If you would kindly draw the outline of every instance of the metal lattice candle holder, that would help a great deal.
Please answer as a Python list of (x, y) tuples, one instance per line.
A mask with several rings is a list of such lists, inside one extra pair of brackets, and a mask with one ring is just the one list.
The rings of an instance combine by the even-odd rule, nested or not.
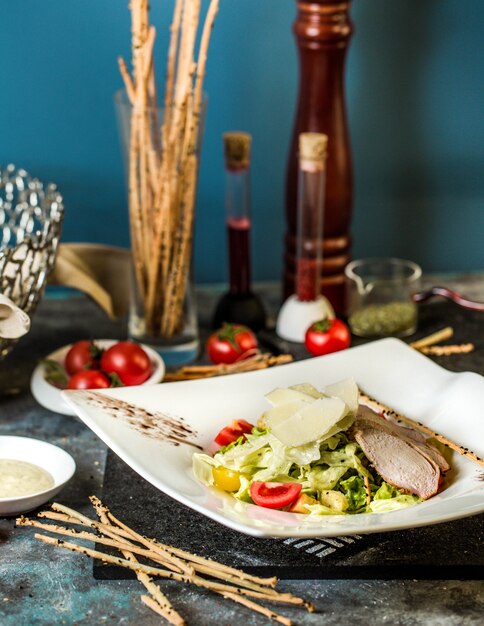
[[(0, 292), (8, 297), (20, 308), (32, 316), (45, 288), (48, 276), (54, 266), (61, 232), (64, 210), (63, 199), (54, 184), (45, 185), (37, 179), (33, 178), (23, 169), (18, 169), (13, 165), (0, 170), (0, 224), (2, 228), (0, 246)], [(0, 358), (4, 358), (15, 345), (15, 340), (0, 339)]]

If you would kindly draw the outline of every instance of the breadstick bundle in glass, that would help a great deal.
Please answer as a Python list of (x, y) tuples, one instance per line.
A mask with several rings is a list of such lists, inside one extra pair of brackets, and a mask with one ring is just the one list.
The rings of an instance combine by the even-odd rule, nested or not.
[(157, 93), (153, 52), (157, 35), (155, 27), (149, 23), (149, 0), (131, 0), (132, 70), (121, 57), (119, 66), (126, 90), (115, 96), (126, 158), (131, 245), (133, 261), (133, 294), (129, 326), (130, 336), (153, 346), (163, 353), (186, 351), (186, 361), (197, 354), (198, 334), (194, 304), (190, 289), (193, 231), (200, 142), (204, 116), (203, 88), (210, 37), (220, 0), (211, 0), (204, 12), (201, 0), (175, 0), (169, 40), (163, 97)]

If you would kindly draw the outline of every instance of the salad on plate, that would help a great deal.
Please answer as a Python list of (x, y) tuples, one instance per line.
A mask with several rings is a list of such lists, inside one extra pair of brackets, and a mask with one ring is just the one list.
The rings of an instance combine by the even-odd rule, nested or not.
[(387, 512), (409, 506), (432, 497), (442, 488), (445, 474), (450, 468), (446, 458), (420, 432), (387, 419), (360, 402), (358, 387), (353, 379), (347, 379), (319, 390), (307, 382), (286, 388), (276, 388), (265, 396), (270, 406), (255, 425), (243, 420), (236, 420), (221, 430), (213, 442), (219, 448), (214, 454), (196, 453), (193, 458), (193, 471), (198, 480), (204, 484), (230, 493), (238, 500), (268, 508), (312, 515), (334, 515)]

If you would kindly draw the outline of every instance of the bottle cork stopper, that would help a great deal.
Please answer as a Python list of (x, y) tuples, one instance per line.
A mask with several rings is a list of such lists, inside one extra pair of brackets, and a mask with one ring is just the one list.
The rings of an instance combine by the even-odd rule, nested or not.
[(326, 158), (327, 150), (328, 136), (322, 133), (307, 132), (299, 134), (299, 160), (308, 164), (312, 163), (314, 168), (324, 168)]
[(225, 164), (228, 169), (234, 170), (247, 169), (250, 164), (250, 153), (252, 137), (249, 133), (243, 132), (228, 132), (223, 134)]

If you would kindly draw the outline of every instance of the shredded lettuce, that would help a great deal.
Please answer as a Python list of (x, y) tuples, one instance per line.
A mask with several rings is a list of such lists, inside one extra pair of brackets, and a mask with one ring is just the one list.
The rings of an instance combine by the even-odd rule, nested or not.
[(201, 453), (196, 453), (193, 455), (192, 466), (195, 477), (202, 483), (207, 486), (213, 486), (214, 482), (212, 468), (217, 466), (217, 464), (211, 456)]
[(337, 514), (341, 515), (346, 513), (341, 511), (336, 511), (331, 508), (318, 503), (319, 504), (309, 504), (305, 505), (309, 512), (310, 516), (325, 515), (333, 515)]
[(373, 499), (380, 500), (386, 500), (391, 499), (401, 494), (396, 488), (389, 484), (384, 481), (378, 489), (375, 494)]
[(240, 476), (240, 487), (238, 491), (233, 495), (239, 500), (245, 502), (251, 503), (253, 502), (250, 496), (250, 486), (252, 481), (244, 476)]
[(386, 512), (403, 508), (421, 501), (421, 499), (413, 495), (404, 494), (394, 487), (385, 482), (383, 482), (374, 495), (372, 501), (368, 507), (369, 511), (376, 513)]
[(299, 466), (307, 465), (320, 459), (320, 442), (318, 441), (296, 447), (287, 448), (285, 453), (288, 459), (289, 460)]
[(363, 510), (366, 506), (367, 500), (367, 494), (364, 485), (363, 479), (358, 475), (354, 475), (342, 481), (341, 480), (339, 485), (348, 500), (350, 512), (351, 511), (355, 512)]
[(328, 467), (324, 468), (321, 466), (310, 468), (306, 475), (306, 480), (310, 488), (315, 491), (321, 491), (335, 488), (335, 487), (343, 476), (348, 472), (347, 467)]
[(225, 445), (220, 448), (219, 453), (223, 454), (231, 449), (244, 443), (246, 439), (245, 438), (244, 436), (240, 436), (239, 438), (229, 444)]
[(321, 453), (320, 461), (330, 466), (342, 466), (350, 468), (355, 468), (356, 463), (355, 459), (358, 448), (358, 443), (348, 443), (342, 447), (334, 450), (335, 451), (326, 451)]
[[(240, 488), (232, 495), (242, 502), (252, 503), (250, 488), (253, 481), (288, 482), (299, 482), (303, 492), (318, 502), (304, 505), (310, 515), (325, 515), (386, 512), (412, 505), (420, 501), (418, 497), (404, 494), (381, 479), (371, 467), (357, 442), (349, 440), (346, 432), (352, 425), (355, 413), (353, 399), (354, 381), (348, 383), (338, 384), (326, 389), (334, 397), (344, 400), (347, 411), (343, 418), (328, 429), (321, 431), (315, 440), (296, 446), (287, 445), (287, 431), (281, 439), (269, 428), (254, 428), (251, 433), (220, 449), (213, 457), (200, 453), (193, 455), (193, 471), (198, 480), (208, 486), (216, 486), (212, 471), (214, 467), (222, 467), (240, 473)], [(307, 397), (306, 406), (314, 406), (324, 395), (309, 384), (294, 385), (291, 389)], [(294, 395), (279, 389), (269, 394), (274, 410), (283, 405), (277, 403), (292, 400)], [(307, 430), (319, 431), (313, 420)], [(291, 418), (284, 418), (280, 424)]]
[(389, 499), (374, 500), (368, 505), (367, 510), (369, 512), (376, 513), (380, 513), (392, 511), (407, 507), (415, 504), (421, 501), (417, 496), (401, 494)]

